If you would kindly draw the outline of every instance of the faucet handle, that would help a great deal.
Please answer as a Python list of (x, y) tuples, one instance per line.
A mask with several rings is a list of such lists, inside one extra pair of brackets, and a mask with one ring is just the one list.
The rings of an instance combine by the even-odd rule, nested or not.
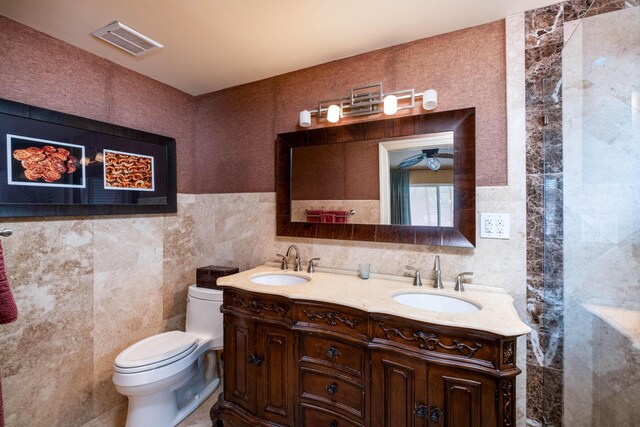
[(465, 290), (463, 285), (463, 281), (465, 276), (472, 276), (474, 272), (465, 272), (457, 274), (456, 283), (454, 290), (460, 292), (464, 292)]
[(404, 267), (409, 270), (413, 270), (415, 272), (414, 277), (413, 286), (419, 287), (423, 285), (422, 284), (419, 270), (414, 267), (408, 265)]
[(441, 270), (440, 265), (440, 260), (439, 255), (437, 255), (435, 256), (434, 265), (434, 271), (439, 271)]
[(288, 268), (287, 256), (281, 254), (277, 254), (275, 255), (281, 258), (281, 267), (279, 267), (283, 270), (287, 270)]
[(314, 273), (315, 271), (314, 265), (314, 261), (318, 261), (321, 259), (319, 258), (313, 258), (308, 261), (307, 273)]

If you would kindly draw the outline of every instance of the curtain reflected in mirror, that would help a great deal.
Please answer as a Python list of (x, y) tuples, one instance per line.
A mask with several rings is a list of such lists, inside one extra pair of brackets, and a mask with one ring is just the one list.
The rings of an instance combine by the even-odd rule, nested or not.
[(390, 171), (390, 191), (391, 213), (391, 224), (404, 225), (411, 225), (412, 216), (410, 200), (411, 200), (409, 177), (409, 171), (405, 169), (395, 169)]

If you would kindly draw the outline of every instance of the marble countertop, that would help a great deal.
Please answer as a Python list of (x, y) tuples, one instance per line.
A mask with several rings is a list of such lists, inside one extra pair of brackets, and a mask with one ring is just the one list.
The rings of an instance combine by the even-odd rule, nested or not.
[(592, 304), (583, 304), (584, 308), (608, 324), (631, 341), (632, 346), (636, 349), (640, 350), (640, 311), (605, 306)]
[[(454, 283), (444, 282), (445, 289), (437, 290), (426, 283), (420, 288), (414, 287), (410, 278), (372, 274), (368, 280), (361, 279), (353, 272), (332, 273), (320, 268), (314, 273), (286, 271), (271, 265), (263, 265), (237, 274), (218, 278), (217, 284), (222, 287), (231, 287), (241, 290), (282, 296), (294, 299), (324, 302), (338, 304), (369, 312), (393, 315), (434, 324), (486, 331), (503, 336), (517, 336), (529, 333), (532, 329), (521, 321), (513, 305), (513, 299), (504, 289), (473, 284), (465, 284), (466, 292), (460, 293), (453, 290)], [(451, 313), (433, 312), (407, 306), (393, 300), (392, 296), (409, 292), (430, 293), (462, 299), (481, 307), (479, 311), (472, 313)], [(303, 276), (311, 279), (308, 283), (286, 286), (263, 285), (253, 283), (249, 280), (254, 276), (271, 273)]]

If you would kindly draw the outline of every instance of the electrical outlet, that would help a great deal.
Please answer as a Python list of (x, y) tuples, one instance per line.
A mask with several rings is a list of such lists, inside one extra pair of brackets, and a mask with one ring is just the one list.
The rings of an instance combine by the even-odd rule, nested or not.
[(509, 214), (481, 213), (480, 216), (480, 238), (499, 239), (509, 239)]

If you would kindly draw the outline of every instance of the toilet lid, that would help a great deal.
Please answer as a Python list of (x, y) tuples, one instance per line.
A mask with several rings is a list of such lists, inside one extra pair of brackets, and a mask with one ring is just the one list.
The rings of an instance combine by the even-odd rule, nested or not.
[(197, 345), (198, 338), (194, 335), (180, 331), (172, 331), (149, 337), (132, 345), (120, 353), (116, 358), (115, 365), (121, 368), (131, 368), (142, 367), (156, 364), (171, 359), (175, 360), (183, 357), (192, 352)]

